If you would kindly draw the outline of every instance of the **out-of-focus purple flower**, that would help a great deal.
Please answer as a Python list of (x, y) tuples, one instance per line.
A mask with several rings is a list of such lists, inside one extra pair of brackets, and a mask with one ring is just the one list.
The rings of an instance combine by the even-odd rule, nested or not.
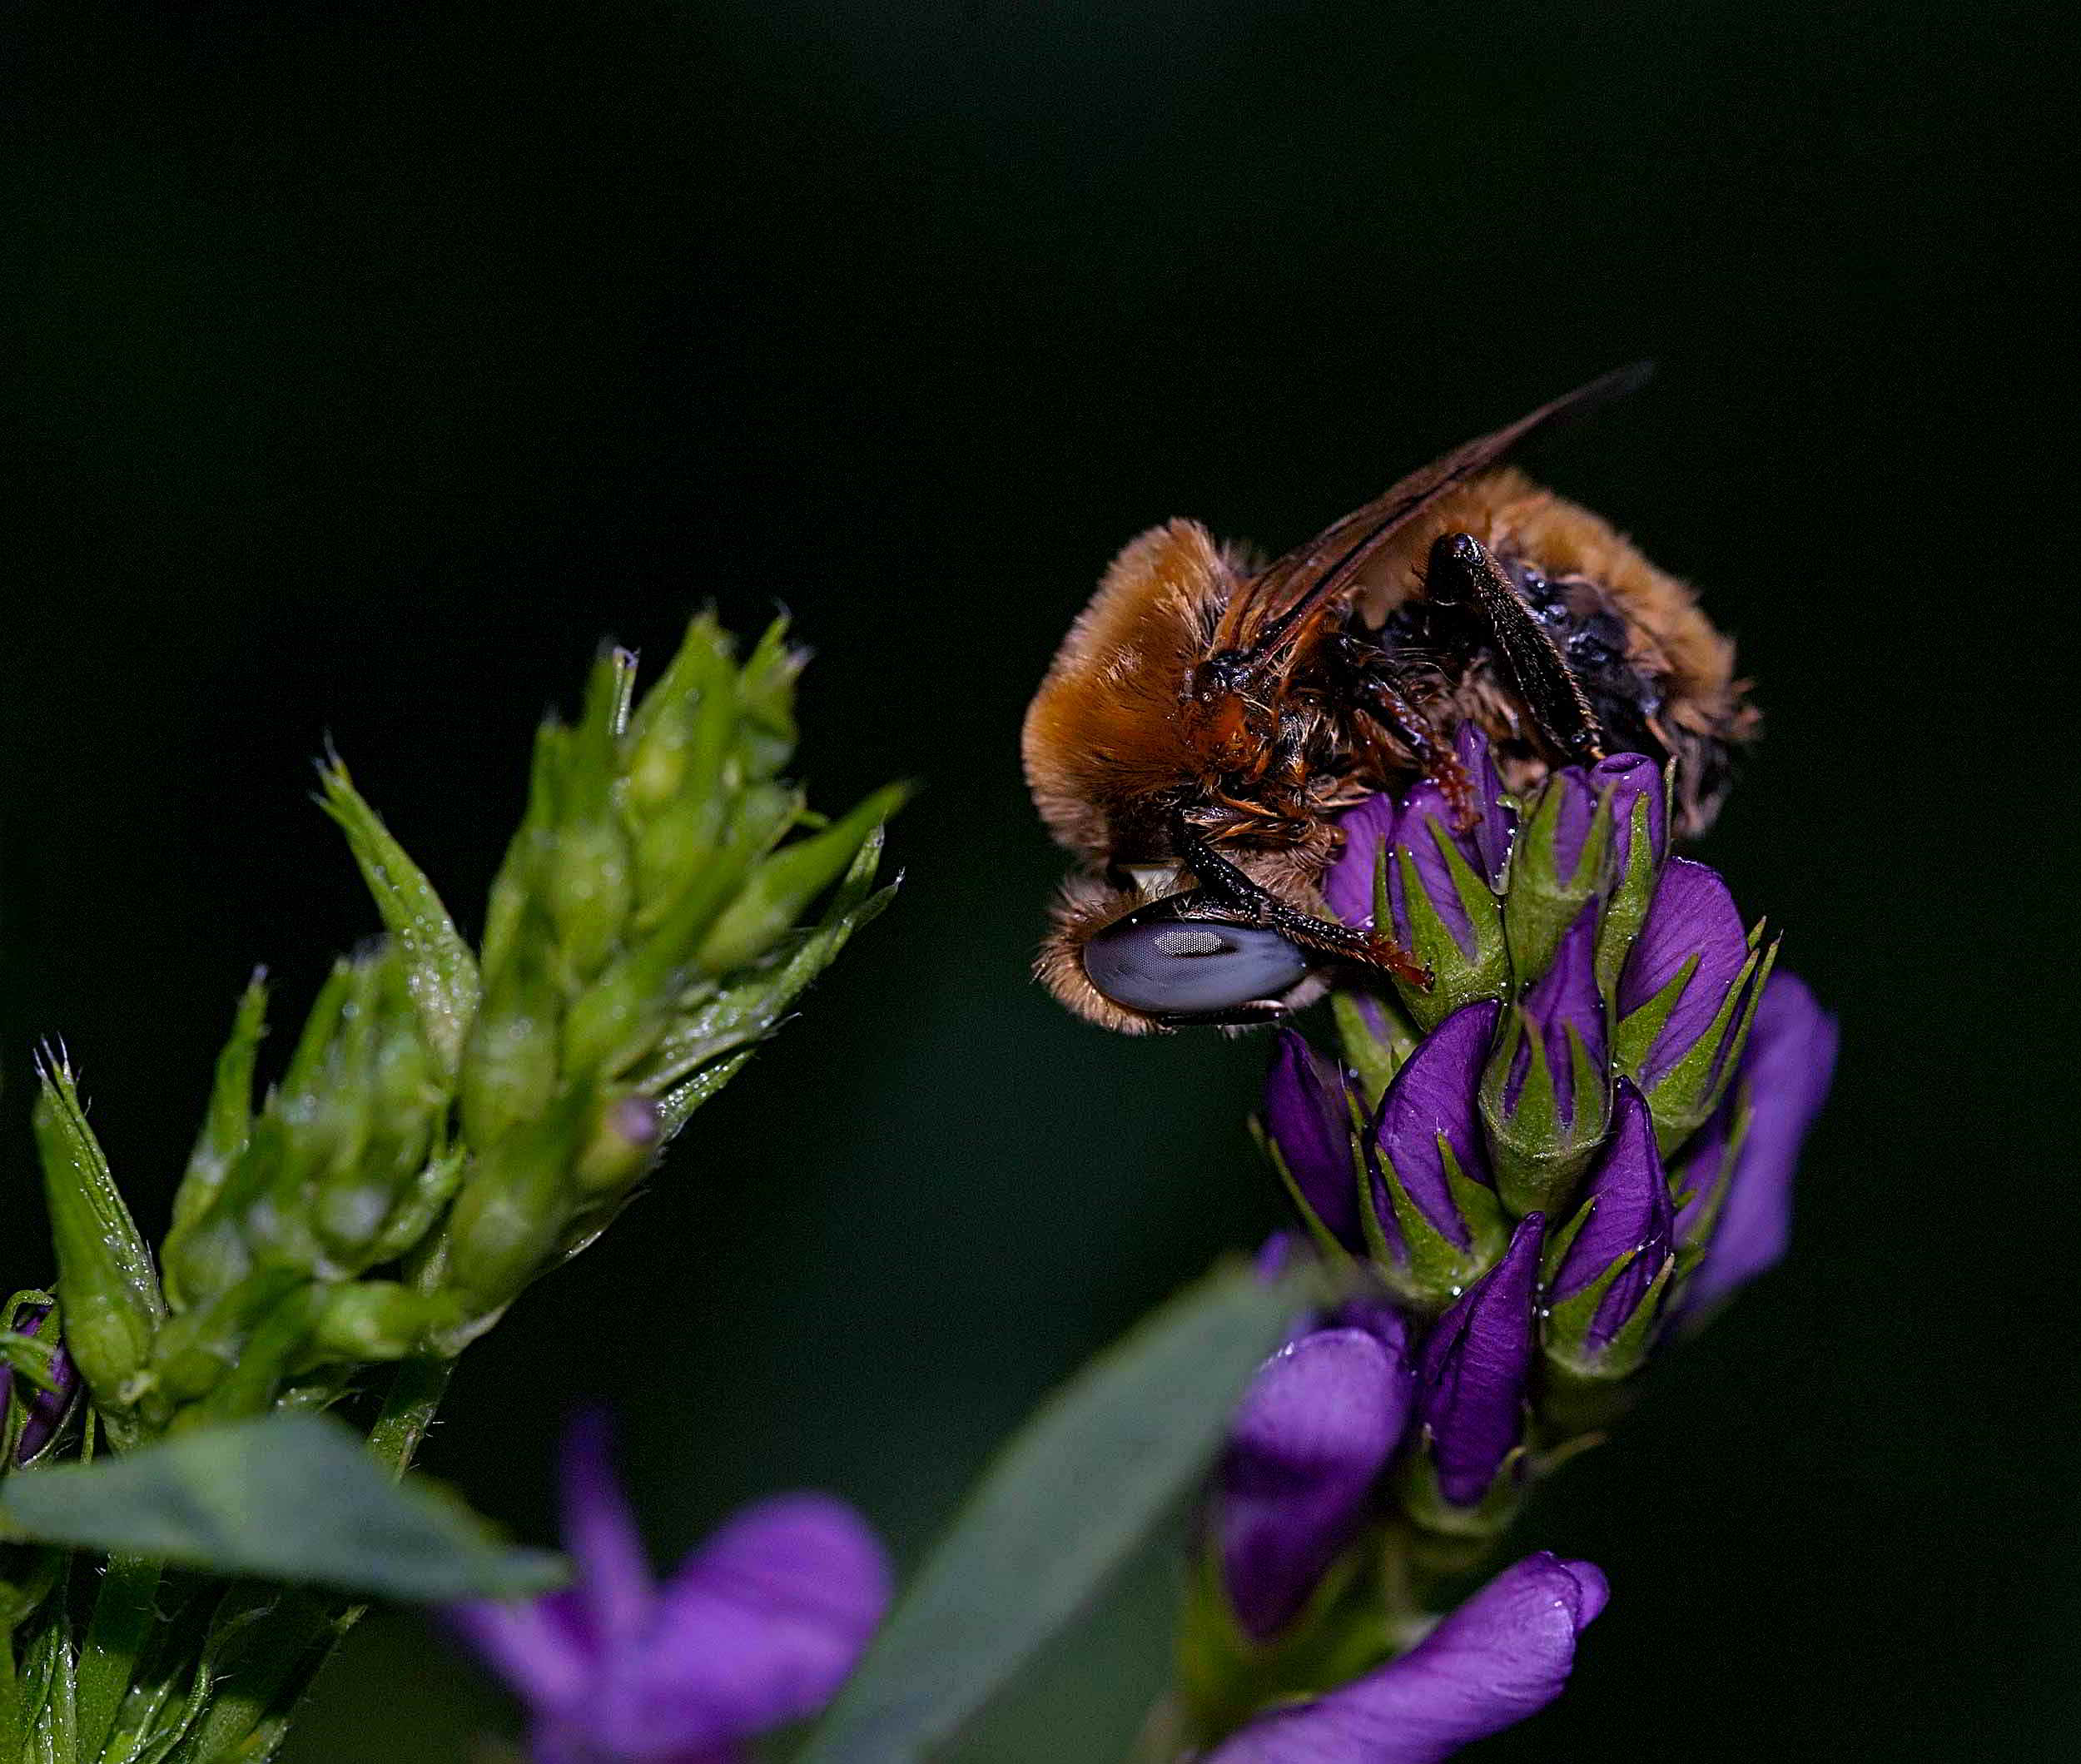
[(1267, 1083), (1263, 1116), (1265, 1131), (1299, 1194), (1324, 1227), (1349, 1250), (1362, 1254), (1365, 1245), (1359, 1223), (1358, 1163), (1348, 1088), (1342, 1068), (1317, 1053), (1299, 1033), (1282, 1029)]
[(529, 1708), (537, 1764), (734, 1764), (742, 1741), (817, 1712), (843, 1683), (889, 1599), (889, 1573), (881, 1548), (852, 1509), (824, 1496), (793, 1494), (757, 1503), (733, 1515), (660, 1587), (653, 1581), (633, 1519), (609, 1463), (603, 1423), (595, 1417), (574, 1426), (564, 1446), (564, 1528), (578, 1577), (572, 1588), (524, 1603), (469, 1602), (449, 1607), (453, 1622)]
[(1550, 1281), (1547, 1352), (1575, 1369), (1617, 1377), (1637, 1365), (1672, 1264), (1675, 1215), (1647, 1106), (1634, 1086), (1621, 1079), (1611, 1135), (1586, 1184), (1580, 1212)]
[(1209, 1525), (1231, 1607), (1244, 1632), (1255, 1642), (1266, 1640), (1289, 1622), (1363, 1521), (1371, 1490), (1402, 1438), (1411, 1408), (1411, 1372), (1406, 1356), (1407, 1326), (1399, 1314), (1384, 1304), (1347, 1306), (1334, 1321), (1299, 1335), (1264, 1364), (1243, 1399), (1214, 1479)]
[(1482, 1107), (1497, 1157), (1497, 1185), (1506, 1204), (1516, 1211), (1557, 1208), (1565, 1200), (1605, 1135), (1610, 1119), (1610, 1058), (1606, 1006), (1594, 973), (1598, 910), (1594, 902), (1584, 907), (1557, 949), (1552, 963), (1513, 1011), (1482, 1082)]
[(1521, 1439), (1527, 1379), (1537, 1339), (1534, 1300), (1544, 1220), (1537, 1212), (1520, 1221), (1501, 1260), (1441, 1317), (1423, 1348), (1418, 1377), (1418, 1416), (1424, 1457), (1434, 1473), (1439, 1496), (1451, 1508), (1472, 1508), (1482, 1503)]
[(1683, 1305), (1692, 1314), (1708, 1309), (1782, 1257), (1789, 1238), (1792, 1178), (1802, 1142), (1827, 1095), (1837, 1051), (1838, 1026), (1797, 976), (1781, 970), (1772, 973), (1764, 990), (1734, 1086), (1684, 1164), (1696, 1190), (1678, 1218), (1678, 1235), (1684, 1241), (1707, 1241), (1706, 1255), (1686, 1282)]
[(1619, 1068), (1635, 1081), (1648, 1100), (1663, 1151), (1671, 1151), (1703, 1125), (1722, 1094), (1740, 1054), (1758, 997), (1775, 957), (1775, 946), (1748, 936), (1725, 882), (1706, 866), (1674, 858), (1663, 867), (1646, 921), (1620, 975), (1614, 1050)]
[(1504, 1223), (1491, 1176), (1478, 1110), (1478, 1089), (1500, 1009), (1493, 1001), (1467, 1004), (1438, 1026), (1402, 1066), (1384, 1092), (1368, 1136), (1369, 1212), (1384, 1250), (1382, 1274), (1403, 1297), (1428, 1309), (1441, 1307), (1494, 1263), (1503, 1245)]
[(1522, 1721), (1554, 1701), (1568, 1681), (1579, 1634), (1601, 1612), (1608, 1593), (1604, 1577), (1593, 1565), (1541, 1552), (1505, 1569), (1445, 1618), (1412, 1651), (1314, 1702), (1263, 1715), (1209, 1753), (1204, 1764), (1438, 1764), (1464, 1747)]
[[(24, 1419), (14, 1447), (13, 1462), (20, 1466), (32, 1463), (48, 1448), (60, 1432), (80, 1394), (80, 1376), (69, 1353), (60, 1340), (51, 1368), (57, 1389), (47, 1390), (24, 1379), (22, 1396)], [(23, 1304), (15, 1312), (11, 1326), (19, 1334), (37, 1337), (52, 1307), (42, 1304)], [(0, 1361), (0, 1416), (4, 1416), (13, 1390), (15, 1374), (11, 1367)]]

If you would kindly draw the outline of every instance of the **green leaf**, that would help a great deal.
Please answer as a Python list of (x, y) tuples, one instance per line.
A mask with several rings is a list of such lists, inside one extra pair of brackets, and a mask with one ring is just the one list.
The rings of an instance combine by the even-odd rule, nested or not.
[(1046, 1402), (1002, 1449), (962, 1512), (939, 1543), (797, 1764), (911, 1764), (946, 1739), (1083, 1606), (1111, 1572), (1197, 1482), (1214, 1454), (1244, 1386), (1306, 1298), (1312, 1272), (1270, 1284), (1232, 1261), (1175, 1298), (1090, 1364)]
[(190, 1432), (114, 1460), (20, 1473), (0, 1489), (0, 1513), (13, 1537), (170, 1561), (226, 1575), (320, 1584), (360, 1593), (422, 1601), (528, 1596), (558, 1583), (560, 1563), (550, 1553), (502, 1546), (459, 1501), (425, 1483), (394, 1483), (353, 1433), (338, 1422), (314, 1415), (280, 1415)]
[(345, 764), (335, 754), (320, 768), (320, 805), (341, 828), (386, 927), (404, 956), (409, 989), (432, 1046), (451, 1076), (459, 1060), (463, 1042), (480, 995), (476, 959), (456, 929), (436, 891), (353, 785)]

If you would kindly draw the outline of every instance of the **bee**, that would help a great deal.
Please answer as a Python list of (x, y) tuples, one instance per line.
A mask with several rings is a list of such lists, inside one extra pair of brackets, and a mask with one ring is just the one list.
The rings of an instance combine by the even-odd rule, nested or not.
[(1048, 830), (1082, 862), (1060, 894), (1035, 971), (1060, 1002), (1088, 1020), (1129, 1034), (1275, 1021), (1316, 998), (1340, 963), (1428, 984), (1429, 976), (1386, 934), (1337, 923), (1317, 889), (1339, 845), (1339, 812), (1427, 776), (1471, 819), (1473, 789), (1453, 746), (1463, 723), (1487, 736), (1508, 788), (1531, 788), (1552, 768), (1633, 751), (1670, 763), (1676, 836), (1702, 832), (1725, 794), (1730, 749), (1751, 734), (1757, 718), (1733, 673), (1732, 645), (1706, 619), (1688, 586), (1658, 569), (1601, 517), (1538, 486), (1507, 462), (1532, 436), (1641, 384), (1646, 367), (1621, 369), (1448, 454), (1262, 569), (1194, 521), (1175, 520), (1140, 535), (1119, 554), (1055, 656), (1024, 722), (1023, 754), (1029, 788)]

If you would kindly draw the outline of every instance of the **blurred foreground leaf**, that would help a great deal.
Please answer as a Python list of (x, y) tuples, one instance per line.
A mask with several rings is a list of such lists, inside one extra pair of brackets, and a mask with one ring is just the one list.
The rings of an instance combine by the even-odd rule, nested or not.
[(1246, 1383), (1306, 1299), (1305, 1282), (1264, 1283), (1244, 1265), (1225, 1264), (1165, 1304), (1084, 1368), (1037, 1411), (1006, 1446), (928, 1558), (843, 1692), (801, 1755), (797, 1764), (911, 1764), (951, 1736), (1095, 1593), (1104, 1579), (1196, 1483), (1213, 1456)]
[(420, 1601), (530, 1596), (562, 1579), (560, 1559), (549, 1553), (503, 1546), (462, 1503), (424, 1482), (395, 1482), (345, 1425), (315, 1415), (281, 1415), (191, 1431), (116, 1459), (17, 1473), (0, 1491), (0, 1535), (161, 1559), (226, 1575), (320, 1584), (364, 1594)]

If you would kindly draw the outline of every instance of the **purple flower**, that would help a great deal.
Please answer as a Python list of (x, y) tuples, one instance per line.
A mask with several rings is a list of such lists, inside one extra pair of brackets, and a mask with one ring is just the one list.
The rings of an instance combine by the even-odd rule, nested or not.
[(1353, 1123), (1346, 1080), (1341, 1068), (1314, 1051), (1299, 1034), (1282, 1029), (1265, 1090), (1264, 1126), (1300, 1198), (1327, 1230), (1349, 1250), (1362, 1251)]
[(1473, 723), (1463, 723), (1455, 734), (1455, 752), (1472, 785), (1477, 804), (1477, 818), (1468, 835), (1483, 876), (1492, 887), (1500, 883), (1509, 856), (1515, 831), (1515, 814), (1508, 801), (1487, 738)]
[(881, 1548), (852, 1509), (824, 1496), (776, 1497), (741, 1509), (658, 1587), (608, 1456), (604, 1424), (597, 1416), (574, 1424), (566, 1440), (564, 1466), (565, 1533), (578, 1576), (572, 1588), (523, 1603), (470, 1602), (449, 1607), (450, 1619), (529, 1708), (536, 1764), (735, 1764), (743, 1740), (819, 1711), (847, 1678), (889, 1598), (888, 1570)]
[(1608, 805), (1612, 830), (1612, 867), (1615, 877), (1624, 878), (1632, 866), (1635, 822), (1641, 804), (1646, 806), (1646, 857), (1657, 865), (1666, 855), (1669, 841), (1662, 772), (1655, 762), (1639, 754), (1613, 755), (1597, 763), (1588, 773), (1589, 788)]
[(1472, 1508), (1482, 1503), (1520, 1439), (1526, 1385), (1537, 1333), (1534, 1303), (1544, 1217), (1536, 1212), (1520, 1222), (1502, 1260), (1441, 1317), (1423, 1349), (1418, 1379), (1418, 1417), (1443, 1500), (1453, 1508)]
[(1553, 1701), (1566, 1686), (1580, 1633), (1602, 1610), (1608, 1590), (1602, 1574), (1592, 1564), (1541, 1552), (1505, 1569), (1444, 1619), (1410, 1652), (1312, 1702), (1264, 1714), (1208, 1754), (1204, 1764), (1436, 1764), (1468, 1745), (1522, 1721)]
[(1364, 1517), (1372, 1488), (1399, 1443), (1412, 1404), (1405, 1324), (1398, 1314), (1383, 1304), (1348, 1307), (1337, 1321), (1302, 1334), (1267, 1360), (1244, 1398), (1215, 1478), (1210, 1527), (1232, 1608), (1244, 1632), (1257, 1642), (1269, 1637), (1294, 1617), (1325, 1571), (1352, 1540)]
[(1386, 1254), (1383, 1272), (1409, 1301), (1436, 1308), (1457, 1294), (1494, 1262), (1502, 1246), (1503, 1224), (1489, 1168), (1478, 1106), (1478, 1081), (1500, 1011), (1494, 1002), (1477, 1002), (1455, 1011), (1416, 1048), (1385, 1091), (1367, 1137), (1371, 1216)]
[[(56, 1439), (78, 1397), (82, 1382), (77, 1368), (61, 1339), (51, 1367), (57, 1389), (50, 1391), (26, 1383), (22, 1398), (24, 1416), (14, 1451), (14, 1463), (25, 1466), (36, 1461)], [(12, 1326), (19, 1334), (37, 1336), (52, 1307), (44, 1304), (24, 1304), (15, 1311)], [(15, 1374), (11, 1367), (0, 1361), (0, 1416), (4, 1416), (12, 1392)]]
[(1376, 872), (1383, 847), (1391, 844), (1398, 817), (1394, 802), (1382, 793), (1368, 798), (1338, 819), (1344, 840), (1340, 853), (1324, 877), (1321, 890), (1332, 913), (1344, 923), (1363, 928), (1371, 927), (1374, 916)]
[[(1765, 988), (1731, 1095), (1703, 1132), (1685, 1168), (1696, 1174), (1696, 1191), (1679, 1217), (1679, 1233), (1687, 1240), (1707, 1235), (1711, 1247), (1686, 1283), (1684, 1305), (1694, 1314), (1713, 1305), (1783, 1256), (1789, 1236), (1792, 1176), (1802, 1143), (1828, 1092), (1837, 1050), (1838, 1026), (1797, 976), (1781, 970), (1772, 974)], [(1738, 1129), (1738, 1140), (1721, 1193), (1719, 1178), (1731, 1135)]]
[(1617, 1006), (1622, 1020), (1667, 996), (1666, 1008), (1638, 1061), (1637, 1078), (1644, 1091), (1651, 1091), (1711, 1027), (1744, 972), (1749, 952), (1746, 928), (1724, 881), (1707, 866), (1681, 858), (1671, 861), (1662, 873), (1641, 935), (1622, 971)]
[(1644, 1349), (1644, 1341), (1631, 1344), (1622, 1364), (1604, 1363), (1620, 1334), (1637, 1323), (1643, 1336), (1673, 1256), (1675, 1217), (1663, 1165), (1656, 1147), (1651, 1115), (1636, 1087), (1621, 1079), (1612, 1135), (1586, 1184), (1581, 1213), (1550, 1282), (1548, 1348), (1571, 1363), (1616, 1375), (1631, 1369)]

